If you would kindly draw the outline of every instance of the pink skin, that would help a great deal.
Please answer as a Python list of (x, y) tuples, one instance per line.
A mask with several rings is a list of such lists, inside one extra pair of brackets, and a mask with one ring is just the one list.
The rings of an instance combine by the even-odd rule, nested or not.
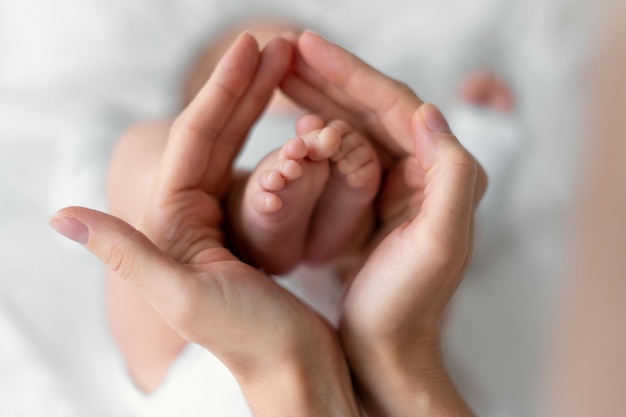
[(514, 94), (509, 85), (501, 78), (493, 72), (489, 70), (480, 70), (469, 74), (465, 77), (458, 90), (458, 95), (461, 100), (467, 103), (488, 108), (496, 111), (507, 112), (514, 110), (515, 106), (515, 101)]
[[(373, 201), (379, 189), (381, 178), (381, 166), (375, 151), (365, 137), (356, 131), (345, 121), (337, 120), (329, 123), (340, 132), (342, 138), (339, 148), (330, 158), (331, 172), (323, 192), (317, 204), (309, 235), (309, 240), (305, 257), (306, 261), (313, 264), (323, 263), (335, 257), (341, 252), (345, 253), (349, 251), (358, 250), (360, 245), (364, 243), (374, 226)], [(305, 116), (298, 122), (297, 131), (323, 127), (323, 120), (316, 116)]]
[(345, 122), (337, 120), (325, 125), (320, 117), (309, 115), (300, 119), (297, 128), (300, 137), (289, 140), (283, 147), (267, 156), (250, 175), (243, 189), (235, 193), (234, 211), (238, 216), (232, 225), (240, 239), (239, 253), (250, 262), (273, 274), (287, 273), (301, 262), (322, 263), (337, 257), (346, 249), (351, 249), (368, 236), (373, 223), (372, 203), (380, 182), (381, 170), (374, 150), (363, 136), (357, 133)]

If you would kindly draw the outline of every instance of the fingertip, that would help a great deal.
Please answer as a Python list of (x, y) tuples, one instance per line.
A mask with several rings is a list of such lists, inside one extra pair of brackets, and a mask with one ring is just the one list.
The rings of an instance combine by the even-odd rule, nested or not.
[(256, 38), (251, 32), (246, 30), (241, 33), (236, 39), (234, 43), (234, 44), (247, 43), (247, 44), (256, 46), (256, 47), (258, 51), (259, 47), (258, 42)]
[[(239, 67), (246, 61), (248, 66), (255, 67), (260, 53), (259, 45), (257, 40), (249, 31), (245, 31), (240, 34), (230, 46), (218, 62), (212, 74), (216, 74), (232, 65), (231, 61), (236, 62)], [(230, 69), (226, 69), (226, 71), (230, 71)]]
[(289, 67), (293, 59), (294, 49), (294, 45), (279, 35), (275, 35), (264, 47), (261, 52), (262, 59), (267, 60), (273, 69), (274, 73), (284, 74), (279, 78), (283, 78)]
[(310, 39), (319, 35), (315, 32), (310, 29), (304, 29), (298, 38), (298, 43), (300, 44), (305, 43)]
[(448, 123), (445, 117), (438, 107), (433, 104), (429, 103), (423, 103), (419, 110), (427, 127), (435, 133), (446, 134), (451, 134), (452, 132)]
[(285, 30), (278, 35), (288, 42), (293, 45), (297, 44), (299, 38), (299, 34), (296, 32), (292, 30)]
[(267, 43), (264, 48), (265, 49), (271, 46), (272, 44), (272, 47), (276, 47), (289, 48), (291, 51), (293, 48), (293, 43), (286, 34), (277, 34), (272, 37)]
[(416, 156), (422, 168), (427, 171), (436, 166), (442, 167), (440, 174), (445, 171), (457, 179), (462, 178), (464, 182), (472, 183), (472, 190), (476, 190), (480, 197), (487, 187), (487, 177), (485, 172), (473, 155), (463, 146), (451, 131), (442, 113), (433, 104), (423, 104), (416, 112), (412, 121)]
[(331, 51), (332, 50), (327, 48), (333, 44), (319, 34), (309, 29), (303, 31), (298, 40), (297, 46), (299, 51), (305, 62), (309, 63), (313, 63), (317, 60), (325, 61), (325, 60), (334, 58)]
[(300, 42), (309, 42), (307, 41), (319, 42), (319, 41), (328, 43), (328, 40), (318, 33), (310, 29), (307, 29), (303, 30), (299, 38)]
[(428, 103), (423, 103), (414, 113), (411, 121), (415, 153), (419, 160), (423, 168), (427, 170), (434, 162), (436, 158), (436, 144), (443, 138), (454, 138), (448, 123), (442, 113), (434, 104)]
[(84, 246), (88, 244), (90, 231), (86, 223), (79, 218), (73, 215), (70, 207), (59, 211), (52, 215), (48, 220), (49, 225), (58, 233), (67, 238)]

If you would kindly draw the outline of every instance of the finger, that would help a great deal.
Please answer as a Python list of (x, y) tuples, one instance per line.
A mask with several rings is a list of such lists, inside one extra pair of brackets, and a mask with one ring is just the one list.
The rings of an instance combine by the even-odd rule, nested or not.
[(471, 228), (475, 207), (482, 194), (481, 188), (487, 185), (483, 181), (480, 165), (463, 147), (452, 133), (443, 115), (434, 105), (424, 104), (415, 113), (412, 119), (417, 157), (423, 170), (426, 172), (425, 197), (420, 213), (421, 218), (427, 219), (420, 227), (426, 226), (431, 240), (441, 243), (458, 257), (460, 252), (471, 250)]
[(229, 121), (239, 102), (256, 74), (259, 58), (258, 46), (251, 34), (243, 33), (225, 54), (208, 81), (192, 102), (177, 119), (172, 128), (168, 144), (165, 150), (159, 175), (160, 177), (161, 191), (167, 194), (190, 188), (198, 188), (204, 179), (208, 168), (216, 158), (230, 158), (232, 163), (233, 155), (216, 155), (212, 151), (216, 140)]
[(244, 144), (250, 130), (266, 107), (279, 83), (284, 76), (291, 63), (293, 48), (285, 39), (276, 36), (266, 46), (261, 53), (258, 68), (252, 82), (243, 95), (223, 129), (219, 134), (212, 152), (216, 158), (205, 175), (204, 182), (204, 189), (214, 188), (216, 179), (223, 184), (223, 178)]
[(58, 211), (50, 220), (50, 225), (58, 232), (64, 236), (80, 243), (102, 261), (105, 265), (128, 283), (163, 315), (163, 310), (175, 310), (183, 307), (175, 302), (187, 298), (180, 295), (190, 293), (191, 280), (186, 280), (183, 267), (159, 250), (148, 238), (120, 219), (97, 211), (78, 207), (71, 207)]
[(300, 61), (296, 61), (296, 72), (313, 87), (321, 92), (346, 111), (357, 114), (362, 125), (390, 150), (397, 150), (398, 145), (407, 153), (413, 153), (412, 129), (409, 121), (414, 112), (423, 102), (405, 85), (384, 75), (344, 49), (327, 41), (318, 35), (311, 32), (305, 32), (299, 37), (298, 46)]
[[(324, 120), (328, 121), (337, 118), (348, 120), (356, 126), (361, 127), (361, 123), (357, 115), (350, 114), (336, 103), (323, 92), (321, 87), (314, 86), (312, 82), (304, 79), (300, 74), (306, 66), (300, 59), (296, 58), (296, 63), (293, 69), (284, 79), (281, 83), (280, 87), (284, 94), (289, 97), (301, 106), (316, 114), (320, 115)], [(319, 84), (324, 84), (321, 79)]]

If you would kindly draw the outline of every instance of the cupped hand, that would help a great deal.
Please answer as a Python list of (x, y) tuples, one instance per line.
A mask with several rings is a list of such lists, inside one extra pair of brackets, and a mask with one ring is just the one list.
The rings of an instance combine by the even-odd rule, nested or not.
[[(284, 39), (276, 38), (259, 53), (256, 41), (248, 34), (242, 34), (224, 57), (205, 86), (174, 123), (146, 211), (137, 230), (117, 218), (95, 211), (77, 207), (63, 209), (51, 218), (51, 224), (57, 231), (83, 244), (146, 299), (170, 326), (187, 339), (206, 347), (228, 366), (238, 380), (255, 414), (290, 415), (336, 415), (357, 415), (346, 364), (335, 334), (324, 321), (265, 274), (237, 259), (224, 245), (222, 203), (231, 186), (232, 165), (253, 124), (262, 112), (290, 64), (292, 48)], [(288, 413), (289, 405), (295, 402), (303, 409), (302, 400), (316, 400), (308, 412)], [(308, 388), (298, 391), (304, 383), (303, 373), (311, 371), (306, 381)], [(329, 406), (335, 411), (329, 412), (324, 406)]]
[[(293, 70), (281, 85), (285, 93), (303, 106), (329, 119), (340, 117), (348, 119), (365, 133), (378, 145), (386, 170), (384, 184), (379, 197), (379, 218), (382, 223), (363, 262), (355, 272), (345, 298), (340, 329), (342, 340), (369, 412), (373, 415), (420, 415), (418, 409), (428, 415), (471, 415), (449, 381), (443, 365), (439, 343), (441, 318), (448, 303), (462, 279), (471, 259), (473, 240), (473, 215), (487, 185), (486, 175), (478, 163), (457, 141), (440, 111), (431, 104), (425, 104), (404, 84), (387, 77), (343, 49), (310, 32), (306, 32), (296, 39), (297, 55)], [(420, 396), (415, 387), (428, 395)]]

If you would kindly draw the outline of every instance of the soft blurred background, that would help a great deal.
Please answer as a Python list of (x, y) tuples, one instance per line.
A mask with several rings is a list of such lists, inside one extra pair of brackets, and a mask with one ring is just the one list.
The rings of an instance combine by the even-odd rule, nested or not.
[[(174, 115), (180, 105), (181, 78), (199, 48), (228, 25), (254, 16), (280, 16), (312, 28), (365, 59), (377, 68), (409, 84), (424, 99), (440, 105), (488, 171), (493, 187), (479, 214), (478, 244), (474, 263), (451, 308), (445, 345), (449, 366), (462, 392), (479, 415), (501, 417), (532, 415), (560, 277), (570, 200), (577, 173), (576, 159), (580, 136), (589, 12), (582, 0), (397, 0), (373, 3), (359, 1), (213, 0), (0, 0), (0, 416), (61, 416), (244, 415), (238, 394), (221, 394), (235, 387), (223, 369), (205, 352), (189, 351), (176, 365), (178, 369), (161, 390), (147, 397), (133, 389), (104, 322), (102, 285), (103, 271), (99, 263), (81, 248), (55, 235), (46, 224), (49, 215), (66, 204), (106, 209), (103, 193), (108, 159), (117, 137), (134, 121)], [(455, 93), (465, 75), (479, 68), (491, 68), (508, 82), (516, 97), (516, 109), (509, 114), (465, 113)]]

